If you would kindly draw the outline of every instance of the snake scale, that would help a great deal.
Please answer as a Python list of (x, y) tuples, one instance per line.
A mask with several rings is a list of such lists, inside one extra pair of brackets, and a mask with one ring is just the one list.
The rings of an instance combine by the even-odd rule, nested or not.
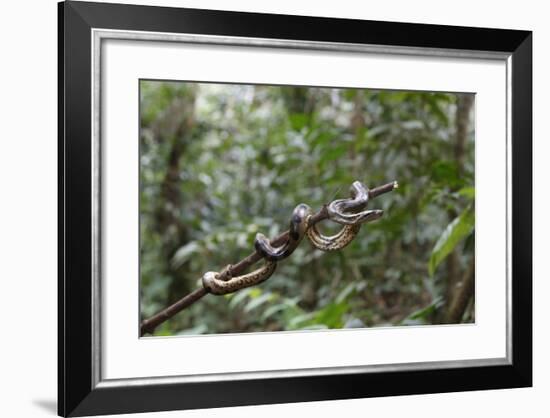
[(351, 198), (335, 200), (328, 205), (327, 210), (330, 220), (345, 226), (336, 234), (331, 236), (326, 236), (320, 233), (315, 225), (311, 225), (307, 231), (308, 238), (314, 247), (323, 251), (333, 251), (341, 249), (348, 245), (355, 237), (361, 228), (361, 224), (375, 220), (383, 215), (383, 210), (366, 210), (358, 212), (350, 212), (364, 209), (368, 203), (369, 197), (368, 188), (358, 181), (354, 181), (350, 189)]
[[(276, 262), (270, 261), (266, 261), (264, 265), (258, 269), (250, 273), (235, 277), (230, 278), (227, 282), (219, 279), (220, 273), (216, 272), (208, 272), (203, 275), (202, 280), (203, 287), (211, 293), (217, 295), (221, 295), (231, 293), (244, 288), (253, 286), (266, 280), (274, 273), (276, 266)], [(225, 268), (228, 269), (230, 265)]]
[[(310, 224), (310, 219), (313, 213), (311, 208), (305, 204), (300, 204), (295, 207), (291, 217), (288, 237), (283, 245), (276, 247), (272, 246), (268, 238), (259, 232), (256, 236), (254, 244), (257, 251), (265, 260), (264, 265), (253, 272), (230, 278), (227, 282), (219, 278), (221, 273), (215, 272), (208, 272), (203, 275), (202, 280), (203, 287), (211, 293), (221, 295), (234, 292), (240, 289), (253, 286), (267, 280), (275, 271), (276, 263), (292, 254), (306, 234), (314, 247), (323, 251), (334, 251), (345, 247), (353, 240), (358, 233), (363, 223), (369, 222), (380, 218), (383, 214), (383, 210), (363, 210), (367, 205), (369, 198), (368, 188), (360, 182), (355, 181), (350, 188), (351, 198), (335, 200), (326, 207), (329, 219), (344, 226), (339, 232), (331, 236), (326, 236), (319, 232), (315, 224)], [(226, 270), (231, 267), (227, 265)]]
[(308, 229), (307, 234), (311, 244), (316, 248), (323, 251), (335, 251), (345, 247), (353, 240), (361, 228), (361, 224), (354, 225), (345, 225), (337, 234), (330, 236), (326, 236), (319, 232), (315, 225), (313, 225)]

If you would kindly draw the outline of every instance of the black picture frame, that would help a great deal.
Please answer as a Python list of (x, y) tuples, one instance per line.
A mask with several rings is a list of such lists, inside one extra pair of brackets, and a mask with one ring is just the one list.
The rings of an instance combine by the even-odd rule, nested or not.
[[(76, 416), (265, 404), (488, 389), (524, 387), (532, 386), (532, 32), (524, 31), (310, 17), (67, 1), (58, 5), (58, 83), (59, 87), (58, 118), (59, 133), (58, 146), (58, 310), (58, 413), (62, 416)], [(103, 387), (94, 383), (92, 288), (92, 214), (91, 79), (92, 73), (91, 34), (92, 28), (297, 40), (334, 43), (503, 52), (509, 54), (513, 70), (511, 77), (511, 163), (512, 169), (511, 246), (512, 364), (475, 367), (385, 371), (381, 372), (242, 380), (238, 382), (224, 381)]]

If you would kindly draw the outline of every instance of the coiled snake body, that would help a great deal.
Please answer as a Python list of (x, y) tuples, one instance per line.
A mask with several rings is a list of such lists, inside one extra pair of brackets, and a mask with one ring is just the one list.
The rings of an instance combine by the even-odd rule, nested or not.
[[(234, 277), (227, 281), (219, 280), (220, 273), (216, 272), (207, 272), (203, 275), (202, 280), (203, 287), (213, 294), (220, 295), (231, 293), (244, 288), (253, 286), (266, 280), (274, 273), (276, 266), (276, 262), (270, 261), (266, 261), (264, 265), (258, 269), (250, 273), (235, 277)], [(230, 265), (225, 268), (228, 269)]]
[(319, 232), (316, 226), (312, 225), (307, 232), (308, 238), (314, 247), (323, 251), (334, 251), (345, 247), (352, 241), (360, 230), (361, 224), (357, 224), (355, 225), (345, 225), (337, 234), (330, 236), (326, 236)]
[(357, 212), (353, 212), (355, 211), (364, 209), (367, 205), (369, 200), (369, 192), (367, 187), (359, 181), (355, 181), (350, 188), (350, 193), (352, 198), (335, 200), (328, 205), (327, 209), (330, 219), (337, 223), (345, 225), (354, 225), (368, 222), (380, 218), (383, 214), (383, 210), (369, 210)]
[(348, 245), (355, 237), (358, 233), (363, 223), (369, 222), (380, 218), (383, 214), (383, 210), (368, 210), (348, 213), (348, 212), (360, 210), (365, 208), (369, 199), (368, 189), (361, 182), (355, 181), (351, 186), (350, 191), (352, 198), (335, 200), (327, 206), (327, 211), (330, 219), (345, 226), (336, 234), (331, 236), (326, 236), (320, 233), (315, 225), (311, 225), (307, 232), (308, 237), (311, 243), (314, 247), (323, 251), (333, 251), (341, 249)]

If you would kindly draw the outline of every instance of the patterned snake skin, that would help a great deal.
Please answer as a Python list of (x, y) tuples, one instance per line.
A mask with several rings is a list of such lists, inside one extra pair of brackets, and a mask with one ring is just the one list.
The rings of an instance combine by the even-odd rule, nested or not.
[(234, 292), (241, 289), (259, 284), (268, 279), (273, 273), (276, 267), (276, 262), (271, 261), (267, 261), (264, 265), (258, 269), (250, 273), (234, 277), (227, 281), (220, 280), (219, 277), (220, 273), (216, 272), (207, 272), (203, 275), (202, 280), (203, 287), (211, 293), (217, 295), (222, 295)]
[(350, 191), (352, 198), (335, 200), (327, 208), (329, 219), (344, 226), (337, 234), (330, 236), (322, 235), (318, 230), (315, 225), (311, 225), (307, 231), (308, 238), (314, 247), (323, 251), (333, 251), (341, 249), (348, 245), (353, 240), (360, 230), (362, 223), (369, 222), (380, 218), (383, 214), (383, 210), (372, 210), (348, 213), (345, 212), (361, 210), (365, 208), (368, 202), (368, 189), (361, 182), (355, 181), (351, 186)]
[(335, 251), (343, 248), (349, 244), (355, 237), (358, 233), (361, 227), (360, 223), (355, 225), (345, 225), (337, 234), (330, 236), (326, 236), (320, 233), (315, 225), (313, 225), (308, 229), (307, 234), (309, 240), (314, 247), (323, 251)]

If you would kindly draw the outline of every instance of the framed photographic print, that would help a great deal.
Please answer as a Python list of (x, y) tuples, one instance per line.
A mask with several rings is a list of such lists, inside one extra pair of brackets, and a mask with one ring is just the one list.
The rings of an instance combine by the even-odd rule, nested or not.
[(59, 415), (70, 416), (141, 412), (530, 386), (532, 381), (531, 254), (532, 34), (526, 31), (442, 26), (68, 1), (59, 4)]

